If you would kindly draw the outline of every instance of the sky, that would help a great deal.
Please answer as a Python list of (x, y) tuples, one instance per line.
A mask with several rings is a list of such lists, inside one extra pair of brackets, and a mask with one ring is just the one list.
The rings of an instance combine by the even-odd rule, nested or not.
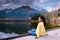
[(13, 8), (13, 9), (18, 7), (25, 6), (29, 6), (35, 9), (40, 10), (42, 8), (46, 9), (47, 11), (51, 11), (57, 9), (59, 9), (60, 7), (60, 0), (0, 0), (0, 9), (9, 8)]
[(60, 7), (60, 0), (39, 0), (35, 1), (36, 2), (32, 5), (35, 5), (33, 6), (39, 9), (40, 7), (46, 9), (47, 11), (51, 11), (57, 9), (59, 9)]

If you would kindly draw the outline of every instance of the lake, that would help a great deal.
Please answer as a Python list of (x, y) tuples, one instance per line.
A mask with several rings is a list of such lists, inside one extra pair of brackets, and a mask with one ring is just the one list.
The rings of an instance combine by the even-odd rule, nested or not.
[(23, 20), (17, 21), (7, 20), (3, 20), (1, 21), (0, 19), (0, 32), (10, 33), (15, 32), (13, 33), (23, 34), (29, 32), (27, 31), (35, 27), (34, 24), (33, 26), (29, 20)]

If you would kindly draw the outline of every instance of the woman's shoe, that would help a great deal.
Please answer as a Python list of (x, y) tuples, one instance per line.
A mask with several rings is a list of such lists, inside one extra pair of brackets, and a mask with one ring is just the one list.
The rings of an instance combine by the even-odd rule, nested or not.
[(38, 39), (38, 37), (35, 37), (35, 39)]
[(37, 39), (40, 37), (43, 37), (41, 36), (37, 37), (34, 38)]
[(49, 35), (47, 34), (43, 35), (45, 36)]

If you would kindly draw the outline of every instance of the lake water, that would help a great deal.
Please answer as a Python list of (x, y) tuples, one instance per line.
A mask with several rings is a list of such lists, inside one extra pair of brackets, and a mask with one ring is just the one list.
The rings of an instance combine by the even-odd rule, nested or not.
[(30, 21), (17, 22), (13, 22), (12, 21), (8, 22), (0, 22), (0, 32), (10, 33), (15, 32), (13, 33), (23, 34), (28, 32), (28, 30), (29, 30), (35, 27), (35, 26), (30, 23)]
[(20, 34), (24, 34), (28, 32), (28, 30), (33, 29), (31, 28), (35, 28), (36, 27), (32, 24), (31, 23), (29, 20), (23, 20), (17, 21), (7, 20), (1, 21), (0, 19), (0, 39), (10, 37), (19, 36)]
[(14, 33), (19, 33), (22, 34), (20, 33), (25, 33), (30, 29), (29, 25), (24, 24), (20, 24), (16, 23), (18, 24), (0, 24), (0, 31), (7, 33), (16, 32)]

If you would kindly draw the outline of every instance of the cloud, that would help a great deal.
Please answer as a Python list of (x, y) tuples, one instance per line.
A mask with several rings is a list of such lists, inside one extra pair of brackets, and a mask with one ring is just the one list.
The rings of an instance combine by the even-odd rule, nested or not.
[(60, 8), (60, 2), (57, 3), (57, 8)]
[(8, 8), (13, 8), (14, 7), (15, 8), (21, 6), (28, 6), (32, 5), (35, 0), (0, 0), (0, 9), (1, 7)]
[(44, 2), (48, 1), (46, 0), (39, 0), (41, 3)]
[[(4, 2), (7, 4), (8, 3), (12, 3), (16, 5), (30, 5), (35, 1), (33, 0), (8, 0), (10, 1), (6, 0)], [(2, 1), (2, 2), (3, 2), (3, 1)]]
[(1, 1), (0, 4), (1, 5), (0, 9), (1, 7), (6, 8), (15, 8), (21, 6), (29, 6), (36, 9), (40, 9), (40, 3), (48, 1), (46, 0), (0, 0)]
[(58, 2), (54, 4), (51, 6), (55, 11), (55, 9), (59, 9), (60, 7), (60, 2)]
[(2, 5), (5, 7), (12, 5), (11, 3), (9, 3), (7, 4)]
[(12, 0), (13, 3), (19, 5), (31, 5), (34, 0)]
[[(29, 6), (36, 9), (38, 9), (38, 10), (42, 8), (43, 8), (50, 11), (54, 9), (57, 9), (60, 8), (60, 2), (58, 2), (56, 1), (57, 3), (53, 3), (53, 2), (51, 3), (49, 0), (0, 0), (0, 9), (3, 9), (3, 8), (17, 8), (17, 7), (21, 7), (21, 6)], [(52, 0), (52, 1), (54, 1)], [(48, 1), (49, 1), (49, 2)]]
[(58, 3), (52, 3), (42, 6), (42, 7), (48, 11), (57, 10), (55, 9), (60, 9), (60, 2), (56, 2)]

